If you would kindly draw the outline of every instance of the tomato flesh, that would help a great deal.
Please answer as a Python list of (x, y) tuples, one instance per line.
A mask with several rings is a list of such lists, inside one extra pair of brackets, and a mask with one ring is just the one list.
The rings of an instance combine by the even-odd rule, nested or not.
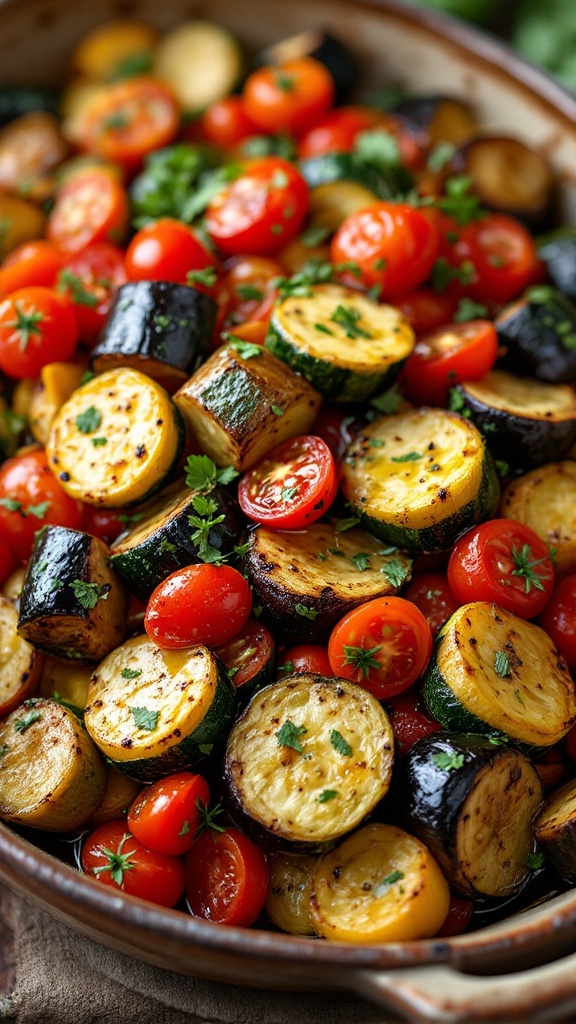
[(320, 438), (310, 435), (303, 435), (285, 441), (275, 448), (240, 480), (238, 492), (240, 507), (249, 518), (277, 529), (300, 529), (313, 523), (325, 513), (335, 499), (338, 489), (337, 471), (333, 457), (326, 443)]
[(186, 894), (191, 911), (195, 916), (228, 925), (248, 926), (254, 923), (263, 908), (268, 890), (269, 874), (266, 859), (260, 848), (237, 829), (229, 828), (221, 832), (209, 830), (203, 833), (186, 858)]

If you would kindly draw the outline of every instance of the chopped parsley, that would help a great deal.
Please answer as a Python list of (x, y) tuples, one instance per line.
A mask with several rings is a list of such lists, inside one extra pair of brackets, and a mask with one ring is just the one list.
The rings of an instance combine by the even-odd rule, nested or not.
[(460, 175), (448, 178), (445, 184), (445, 196), (435, 201), (435, 205), (443, 212), (454, 218), (462, 228), (472, 221), (478, 219), (482, 216), (482, 212), (480, 201), (477, 196), (469, 193), (473, 183), (472, 177)]
[(347, 757), (352, 756), (352, 748), (338, 730), (333, 729), (330, 734), (330, 740), (331, 744), (337, 753)]
[(122, 669), (120, 674), (123, 679), (134, 679), (138, 677), (142, 674), (142, 669), (133, 669), (126, 667)]
[(96, 582), (89, 582), (78, 579), (74, 579), (69, 585), (73, 592), (80, 606), (86, 610), (91, 610), (95, 608), (99, 600), (107, 600), (109, 592), (111, 589), (111, 584), (99, 584)]
[(279, 746), (285, 746), (290, 748), (301, 754), (304, 754), (304, 749), (300, 741), (300, 737), (306, 734), (308, 730), (304, 725), (295, 725), (291, 720), (286, 720), (281, 727), (275, 734), (278, 740)]
[(225, 514), (215, 515), (219, 510), (217, 502), (200, 494), (195, 494), (192, 503), (195, 513), (188, 516), (188, 521), (194, 529), (191, 535), (191, 540), (197, 547), (197, 553), (203, 561), (211, 563), (222, 563), (226, 557), (213, 542), (218, 539), (221, 545), (221, 538), (215, 528), (225, 521)]
[(195, 491), (201, 492), (208, 491), (218, 484), (229, 484), (238, 476), (238, 472), (231, 466), (218, 468), (210, 457), (203, 454), (189, 456), (186, 463), (186, 485)]
[(298, 493), (299, 487), (293, 486), (291, 487), (283, 487), (281, 491), (281, 499), (284, 501), (291, 501), (295, 498)]
[(499, 650), (495, 653), (494, 660), (494, 669), (497, 675), (501, 678), (507, 678), (511, 676), (510, 663), (508, 658), (504, 651)]
[(370, 559), (368, 554), (363, 552), (359, 552), (351, 556), (351, 560), (357, 569), (362, 572), (368, 570), (370, 567)]
[(395, 870), (376, 884), (373, 889), (373, 896), (376, 898), (380, 898), (387, 894), (392, 885), (404, 879), (404, 873), (398, 870)]
[(63, 292), (69, 290), (72, 300), (75, 304), (93, 308), (97, 306), (100, 301), (95, 293), (87, 290), (84, 286), (81, 278), (75, 274), (68, 268), (63, 268), (58, 275), (58, 291)]
[(136, 727), (144, 731), (151, 732), (156, 729), (160, 715), (160, 711), (156, 711), (143, 707), (128, 707), (132, 714)]
[(333, 314), (331, 315), (330, 320), (342, 327), (347, 337), (352, 339), (363, 338), (370, 339), (373, 335), (358, 326), (358, 322), (361, 318), (361, 313), (353, 307), (346, 307), (339, 304)]
[(464, 764), (464, 754), (462, 753), (458, 754), (453, 751), (441, 751), (434, 754), (432, 759), (437, 768), (443, 771), (448, 772), (462, 768)]
[(423, 457), (422, 453), (412, 451), (396, 457), (391, 457), (391, 461), (395, 463), (404, 463), (417, 461)]
[(225, 333), (224, 337), (230, 348), (237, 352), (243, 360), (247, 360), (253, 358), (259, 358), (262, 354), (262, 350), (261, 346), (243, 340), (230, 333)]
[(36, 710), (30, 710), (22, 718), (15, 721), (14, 727), (17, 732), (21, 733), (27, 730), (28, 728), (42, 717), (41, 712)]
[(235, 288), (236, 294), (244, 301), (251, 301), (249, 300), (261, 301), (264, 297), (264, 293), (262, 289), (252, 284), (248, 283), (244, 284), (238, 284)]
[(294, 609), (297, 614), (312, 621), (315, 620), (318, 614), (318, 611), (301, 603), (296, 602)]
[(91, 438), (91, 442), (94, 447), (99, 447), (104, 446), (108, 443), (108, 439), (104, 436), (100, 436)]
[(396, 413), (403, 400), (403, 398), (395, 385), (383, 393), (376, 396), (370, 400), (370, 405), (379, 412), (383, 414), (391, 414)]
[(330, 801), (339, 795), (339, 792), (336, 790), (326, 789), (321, 792), (318, 797), (318, 802), (325, 803)]
[(102, 416), (100, 412), (96, 407), (92, 405), (76, 417), (75, 422), (76, 426), (81, 433), (86, 434), (94, 433), (100, 425), (102, 420)]
[(541, 852), (533, 852), (526, 855), (525, 861), (525, 865), (531, 870), (537, 870), (543, 867), (544, 861), (544, 854)]
[(193, 286), (197, 284), (202, 284), (208, 287), (211, 287), (216, 284), (217, 278), (217, 273), (214, 266), (210, 265), (202, 269), (188, 271), (186, 275), (186, 285)]
[(271, 408), (272, 413), (277, 416), (282, 416), (285, 414), (285, 410), (280, 407), (276, 405), (272, 405)]
[(408, 577), (410, 573), (410, 566), (396, 558), (390, 560), (381, 567), (380, 572), (385, 575), (391, 585), (396, 588), (400, 587)]

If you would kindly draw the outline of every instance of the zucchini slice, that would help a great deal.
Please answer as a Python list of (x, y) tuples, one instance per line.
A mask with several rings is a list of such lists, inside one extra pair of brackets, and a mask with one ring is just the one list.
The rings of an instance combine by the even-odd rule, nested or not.
[(296, 935), (315, 935), (315, 930), (310, 913), (310, 898), (314, 873), (318, 860), (317, 856), (310, 854), (297, 854), (278, 851), (268, 857), (270, 876), (269, 890), (265, 906), (266, 913), (273, 925), (285, 932)]
[(96, 374), (122, 366), (129, 366), (151, 377), (172, 393), (200, 366), (208, 354), (216, 319), (217, 307), (212, 297), (194, 288), (168, 281), (135, 281), (121, 286), (116, 294), (99, 341), (92, 353), (91, 364)]
[(495, 459), (506, 461), (511, 466), (529, 469), (565, 455), (576, 440), (576, 394), (570, 386), (553, 385), (526, 378), (519, 378), (502, 370), (492, 370), (481, 379), (458, 384), (456, 388), (472, 420), (485, 436), (487, 446)]
[(556, 188), (556, 181), (550, 166), (541, 153), (518, 140), (510, 137), (481, 135), (467, 140), (452, 158), (451, 167), (454, 173), (471, 177), (473, 191), (484, 205), (492, 210), (506, 213), (522, 221), (533, 230), (543, 230), (549, 225), (553, 210)]
[(402, 781), (407, 826), (423, 840), (437, 859), (452, 886), (465, 897), (502, 897), (517, 891), (529, 875), (529, 855), (534, 852), (534, 821), (542, 805), (542, 788), (536, 769), (528, 758), (517, 749), (496, 744), (483, 736), (453, 733), (436, 733), (413, 744), (403, 763), (404, 775)]
[(516, 519), (531, 527), (537, 534), (553, 548), (556, 571), (559, 576), (576, 572), (576, 462), (565, 460), (547, 464), (531, 471), (509, 483), (503, 492), (500, 513), (503, 517)]
[(421, 841), (394, 825), (374, 823), (366, 826), (347, 838), (338, 846), (321, 857), (314, 875), (311, 897), (311, 918), (317, 933), (329, 940), (360, 944), (404, 941), (431, 937), (438, 931), (447, 914), (450, 896), (448, 885), (434, 857)]
[(303, 378), (289, 369), (286, 364), (264, 349), (247, 357), (230, 345), (220, 347), (175, 395), (174, 400), (200, 450), (211, 457), (218, 466), (233, 465), (239, 472), (249, 468), (281, 441), (300, 434), (308, 433), (321, 403), (321, 396)]
[(162, 650), (144, 635), (132, 638), (110, 653), (96, 669), (92, 678), (85, 713), (86, 728), (101, 751), (117, 768), (138, 781), (151, 782), (172, 772), (191, 767), (208, 755), (232, 719), (235, 711), (235, 694), (226, 670), (215, 654), (201, 644), (180, 650)]
[(393, 755), (393, 734), (388, 716), (378, 701), (365, 689), (343, 679), (299, 672), (258, 692), (231, 731), (226, 748), (225, 777), (232, 807), (249, 830), (260, 835), (312, 847), (335, 840), (360, 824), (386, 794), (390, 785)]
[(198, 114), (211, 104), (233, 92), (242, 75), (244, 62), (241, 49), (235, 38), (221, 26), (209, 21), (185, 21), (163, 35), (155, 50), (152, 74), (170, 86), (180, 105), (186, 112)]
[(39, 683), (43, 666), (43, 654), (17, 634), (18, 612), (14, 604), (5, 597), (0, 597), (0, 718), (6, 716), (33, 693)]
[(406, 554), (382, 547), (382, 543), (358, 526), (340, 533), (336, 521), (320, 521), (301, 531), (279, 531), (260, 526), (249, 534), (244, 569), (252, 587), (257, 603), (262, 604), (264, 619), (282, 639), (293, 642), (320, 642), (327, 638), (334, 625), (351, 609), (371, 599), (395, 594), (411, 575), (412, 560)]
[(124, 367), (103, 373), (79, 388), (61, 408), (55, 417), (47, 446), (49, 463), (64, 489), (72, 497), (94, 506), (122, 507), (139, 501), (160, 488), (168, 479), (178, 463), (184, 442), (184, 429), (178, 410), (160, 385), (139, 371)]
[(526, 295), (504, 309), (494, 321), (502, 351), (498, 365), (520, 375), (529, 375), (551, 384), (570, 384), (576, 380), (576, 308), (567, 296), (547, 285), (531, 287)]
[(431, 713), (446, 729), (482, 733), (500, 733), (530, 747), (548, 747), (559, 741), (569, 730), (576, 719), (576, 687), (565, 661), (559, 654), (548, 635), (539, 627), (490, 602), (476, 602), (464, 605), (454, 613), (440, 631), (436, 649), (424, 677), (423, 696)]
[[(173, 572), (184, 566), (203, 561), (199, 551), (199, 542), (192, 539), (194, 531), (188, 518), (196, 513), (194, 505), (195, 493), (178, 481), (138, 510), (142, 517), (128, 532), (121, 535), (112, 545), (110, 563), (129, 588), (141, 601), (146, 602), (157, 585)], [(212, 517), (217, 520), (224, 516), (208, 533), (207, 543), (225, 555), (231, 553), (239, 541), (244, 525), (237, 501), (224, 487), (216, 486), (202, 496), (216, 504)]]
[(62, 705), (46, 698), (27, 702), (16, 709), (0, 726), (0, 819), (50, 831), (67, 831), (79, 827), (100, 804), (105, 788), (105, 769), (100, 755), (78, 717)]
[(548, 798), (536, 822), (536, 839), (542, 845), (559, 874), (571, 883), (576, 882), (576, 778), (571, 780), (551, 794)]
[(309, 381), (323, 396), (335, 401), (362, 401), (393, 383), (415, 345), (415, 335), (401, 311), (392, 306), (378, 304), (357, 291), (333, 284), (315, 285), (307, 296), (291, 296), (278, 303), (273, 313), (265, 346)]
[(406, 550), (431, 552), (448, 549), (462, 532), (494, 513), (499, 495), (499, 484), (494, 465), (480, 433), (473, 424), (457, 415), (441, 409), (421, 408), (378, 419), (362, 431), (350, 444), (344, 457), (342, 469), (342, 486), (351, 508), (368, 530), (388, 542)]
[(102, 541), (86, 533), (59, 526), (48, 526), (39, 531), (28, 567), (20, 601), (18, 633), (31, 643), (61, 658), (84, 661), (98, 661), (121, 642), (124, 636), (127, 599), (123, 585), (108, 564), (109, 549)]

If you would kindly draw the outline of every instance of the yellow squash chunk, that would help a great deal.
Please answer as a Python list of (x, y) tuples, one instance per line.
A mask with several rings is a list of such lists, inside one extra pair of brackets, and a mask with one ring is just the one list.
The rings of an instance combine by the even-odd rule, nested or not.
[(310, 914), (310, 897), (314, 872), (318, 862), (318, 856), (310, 854), (299, 854), (276, 852), (269, 855), (270, 882), (265, 907), (266, 912), (272, 924), (283, 931), (295, 935), (314, 935), (315, 931)]
[(576, 572), (576, 462), (565, 460), (547, 464), (511, 481), (504, 490), (501, 503), (501, 515), (506, 518), (517, 519), (530, 527), (555, 550), (555, 561), (557, 573), (561, 576)]
[(43, 654), (17, 634), (18, 612), (14, 604), (6, 598), (0, 597), (0, 717), (6, 715), (33, 693), (39, 681), (42, 670)]
[(28, 416), (30, 429), (35, 440), (45, 446), (48, 440), (52, 423), (57, 412), (79, 386), (84, 371), (77, 363), (48, 363), (40, 372), (40, 379), (34, 388), (28, 409)]
[(153, 49), (157, 42), (159, 32), (151, 26), (139, 20), (118, 18), (97, 26), (83, 36), (73, 52), (72, 67), (76, 72), (89, 78), (105, 82), (122, 76), (123, 71), (142, 72), (147, 71), (151, 62)]
[(80, 709), (84, 708), (86, 704), (89, 686), (93, 670), (93, 666), (78, 664), (77, 662), (65, 661), (46, 654), (39, 689), (40, 695), (56, 699), (62, 699)]
[(119, 771), (112, 764), (105, 764), (106, 778), (106, 787), (101, 801), (86, 823), (88, 827), (94, 828), (108, 821), (114, 821), (124, 816), (142, 788), (140, 784)]
[(0, 191), (0, 259), (4, 259), (16, 247), (26, 242), (37, 239), (43, 235), (46, 219), (46, 215), (40, 207), (20, 197)]

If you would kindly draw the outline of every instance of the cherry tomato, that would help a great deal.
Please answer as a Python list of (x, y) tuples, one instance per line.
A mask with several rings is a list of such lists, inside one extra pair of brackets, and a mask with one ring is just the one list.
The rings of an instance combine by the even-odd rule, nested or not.
[(333, 78), (324, 65), (312, 58), (305, 57), (297, 60), (288, 61), (278, 66), (267, 65), (254, 71), (245, 82), (243, 93), (244, 108), (249, 118), (264, 132), (285, 132), (298, 135), (305, 130), (332, 105), (335, 90)]
[(466, 900), (455, 896), (451, 896), (447, 915), (444, 922), (441, 927), (436, 933), (436, 937), (449, 937), (462, 933), (468, 925), (473, 915), (474, 909), (474, 905), (472, 901)]
[(340, 461), (353, 438), (365, 422), (360, 415), (353, 416), (340, 407), (323, 405), (313, 425), (314, 434), (324, 440), (330, 449), (336, 462)]
[(92, 346), (97, 342), (100, 333), (106, 321), (115, 292), (127, 279), (122, 250), (108, 242), (100, 242), (89, 246), (79, 252), (68, 256), (58, 276), (58, 290), (67, 297), (72, 304), (78, 325), (80, 338), (85, 345)]
[(304, 179), (294, 165), (278, 157), (268, 157), (248, 162), (240, 176), (226, 185), (210, 204), (206, 212), (205, 222), (208, 233), (215, 245), (226, 255), (250, 254), (265, 255), (277, 251), (300, 230), (308, 210), (308, 188)]
[(17, 290), (0, 301), (0, 369), (10, 377), (20, 379), (37, 376), (47, 363), (69, 360), (74, 353), (78, 339), (78, 328), (72, 309), (68, 301), (49, 288), (38, 286), (29, 286)]
[(164, 907), (175, 907), (184, 891), (185, 883), (184, 865), (180, 859), (151, 851), (141, 844), (128, 830), (124, 820), (108, 822), (99, 826), (83, 840), (81, 852), (81, 865), (84, 872), (100, 883)]
[(255, 619), (248, 619), (244, 627), (227, 643), (215, 648), (216, 653), (228, 670), (237, 692), (250, 685), (261, 673), (265, 673), (267, 666), (271, 663), (274, 653), (274, 639), (268, 628)]
[(353, 149), (356, 138), (361, 132), (374, 129), (380, 118), (380, 113), (373, 108), (358, 106), (342, 106), (328, 112), (318, 119), (306, 133), (300, 137), (298, 145), (298, 154), (300, 159), (332, 152), (348, 152)]
[(270, 258), (258, 256), (234, 257), (228, 262), (216, 287), (216, 298), (219, 306), (223, 313), (222, 321), (225, 328), (233, 332), (236, 325), (250, 321), (269, 320), (277, 294), (273, 283), (285, 274), (281, 264)]
[(64, 256), (55, 244), (43, 239), (27, 242), (12, 250), (3, 261), (0, 267), (0, 298), (13, 291), (31, 285), (50, 287), (55, 284), (57, 275), (64, 262)]
[(454, 546), (447, 568), (448, 582), (457, 599), (463, 604), (472, 601), (492, 601), (523, 618), (532, 618), (542, 613), (551, 596), (554, 584), (554, 570), (548, 545), (527, 525), (512, 519), (493, 519), (471, 529), (461, 536)]
[(349, 679), (363, 686), (379, 699), (388, 699), (408, 689), (422, 674), (431, 655), (433, 643), (430, 627), (422, 612), (413, 603), (398, 597), (372, 599), (347, 613), (335, 626), (329, 639), (328, 653), (334, 675)]
[(436, 258), (439, 244), (437, 231), (433, 223), (418, 210), (406, 204), (382, 201), (373, 204), (349, 216), (338, 229), (331, 243), (331, 257), (333, 263), (353, 262), (359, 267), (363, 282), (370, 287), (378, 285), (384, 298), (409, 291), (423, 283), (429, 276)]
[(82, 530), (104, 541), (107, 545), (111, 545), (128, 527), (131, 518), (124, 509), (103, 508), (95, 506), (83, 505), (82, 512)]
[(252, 601), (250, 587), (242, 574), (230, 566), (202, 563), (191, 565), (178, 570), (166, 578), (152, 593), (147, 608), (144, 625), (149, 637), (162, 648), (180, 648), (198, 644), (212, 646), (225, 643), (243, 628), (251, 612)]
[(436, 330), (452, 321), (457, 310), (458, 304), (458, 298), (453, 292), (446, 290), (440, 294), (432, 288), (426, 287), (422, 287), (394, 298), (394, 305), (401, 310), (417, 335), (425, 334)]
[(35, 533), (44, 525), (58, 525), (74, 529), (82, 529), (82, 510), (80, 505), (66, 494), (48, 466), (45, 450), (41, 448), (33, 448), (24, 451), (3, 463), (0, 469), (0, 530), (21, 562), (27, 561), (33, 546)]
[(195, 916), (223, 924), (241, 926), (248, 926), (254, 923), (263, 908), (268, 891), (269, 873), (265, 857), (260, 848), (237, 829), (229, 828), (218, 832), (209, 829), (202, 834), (186, 858), (186, 893), (191, 911)]
[(405, 594), (406, 599), (414, 603), (425, 616), (434, 636), (447, 619), (458, 609), (460, 603), (451, 590), (445, 573), (429, 571), (431, 572), (422, 572), (414, 576)]
[(414, 743), (428, 735), (441, 730), (442, 726), (428, 715), (427, 710), (420, 704), (420, 695), (412, 690), (392, 699), (388, 707), (388, 711), (394, 735), (396, 749), (399, 755), (404, 756)]
[(561, 654), (567, 662), (571, 671), (576, 672), (576, 575), (569, 575), (557, 582), (553, 590), (551, 598), (540, 619), (540, 624), (546, 631)]
[(276, 529), (300, 529), (311, 524), (325, 514), (337, 495), (338, 485), (336, 466), (329, 448), (322, 439), (311, 435), (303, 435), (286, 440), (272, 450), (241, 478), (238, 490), (238, 498), (241, 509), (250, 519)]
[(260, 130), (247, 114), (244, 101), (240, 96), (232, 95), (212, 103), (203, 114), (200, 124), (205, 138), (211, 143), (224, 149), (232, 149), (252, 135), (259, 134)]
[(188, 271), (199, 270), (214, 264), (214, 258), (201, 242), (192, 228), (176, 219), (168, 218), (160, 218), (137, 231), (128, 246), (125, 256), (125, 264), (128, 280), (161, 280), (186, 284)]
[(130, 832), (145, 846), (154, 852), (171, 856), (181, 856), (191, 849), (202, 821), (202, 810), (208, 806), (210, 798), (208, 782), (200, 775), (184, 771), (169, 775), (149, 785), (138, 795), (128, 811), (127, 822)]
[(109, 85), (104, 93), (98, 93), (96, 99), (89, 105), (79, 127), (80, 138), (84, 148), (109, 160), (121, 164), (130, 170), (136, 169), (147, 154), (169, 144), (176, 137), (180, 119), (179, 108), (175, 98), (169, 88), (158, 80), (145, 76), (125, 79)]
[(121, 242), (128, 226), (129, 208), (126, 191), (119, 182), (104, 169), (89, 167), (66, 179), (57, 194), (54, 205), (48, 219), (46, 229), (47, 238), (54, 243), (65, 253), (77, 252), (89, 245), (102, 241)]
[(534, 238), (520, 222), (505, 214), (490, 213), (480, 219), (472, 221), (459, 231), (459, 237), (454, 246), (454, 254), (459, 265), (465, 262), (473, 263), (474, 271), (472, 280), (466, 287), (467, 293), (478, 300), (496, 303), (506, 303), (519, 296), (524, 289), (539, 279), (541, 267)]
[(498, 338), (493, 322), (486, 320), (472, 320), (459, 323), (451, 323), (419, 338), (402, 371), (402, 385), (409, 400), (418, 405), (430, 404), (438, 406), (447, 406), (450, 388), (462, 381), (478, 380), (490, 370), (496, 361), (498, 350)]
[(17, 568), (19, 560), (11, 546), (7, 542), (0, 540), (0, 585), (3, 584), (13, 571)]
[(281, 662), (277, 669), (284, 674), (290, 674), (300, 672), (309, 672), (329, 677), (333, 675), (332, 668), (328, 655), (327, 647), (310, 644), (302, 644), (289, 648), (281, 654)]

